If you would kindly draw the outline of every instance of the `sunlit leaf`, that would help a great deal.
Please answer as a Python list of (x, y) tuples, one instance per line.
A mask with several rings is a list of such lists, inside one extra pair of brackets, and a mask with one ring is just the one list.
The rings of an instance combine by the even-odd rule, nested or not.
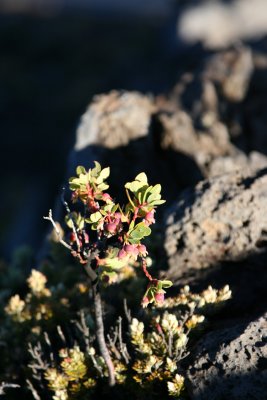
[(139, 173), (135, 178), (135, 180), (139, 181), (143, 183), (147, 184), (147, 177), (145, 173), (143, 172), (141, 173)]
[(77, 175), (84, 174), (86, 174), (86, 171), (84, 167), (82, 166), (78, 166), (76, 169), (76, 171)]

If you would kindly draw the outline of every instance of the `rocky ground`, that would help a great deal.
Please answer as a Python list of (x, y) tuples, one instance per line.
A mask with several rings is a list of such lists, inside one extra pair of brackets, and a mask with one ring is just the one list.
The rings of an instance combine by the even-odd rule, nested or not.
[(184, 74), (169, 94), (154, 97), (135, 92), (125, 92), (115, 91), (95, 97), (82, 117), (76, 135), (76, 142), (69, 158), (67, 175), (72, 173), (76, 165), (81, 164), (89, 167), (95, 159), (111, 167), (111, 185), (117, 197), (125, 180), (130, 179), (140, 171), (146, 171), (151, 181), (161, 183), (167, 203), (162, 214), (158, 216), (160, 220), (167, 269), (161, 273), (174, 281), (176, 288), (187, 283), (196, 288), (202, 288), (210, 284), (218, 287), (228, 283), (233, 291), (233, 297), (229, 306), (212, 319), (210, 330), (195, 346), (184, 366), (187, 371), (187, 386), (191, 399), (267, 399), (267, 326), (266, 313), (267, 307), (266, 288), (267, 280), (266, 257), (267, 235), (267, 138), (266, 134), (267, 120), (264, 108), (267, 103), (267, 55), (248, 47), (239, 45), (210, 55), (195, 74)]

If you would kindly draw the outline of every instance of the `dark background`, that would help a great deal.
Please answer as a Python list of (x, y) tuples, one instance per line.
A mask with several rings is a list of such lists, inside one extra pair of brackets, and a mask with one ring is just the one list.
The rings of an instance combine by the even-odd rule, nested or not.
[(0, 207), (0, 250), (2, 256), (8, 257), (17, 246), (26, 244), (37, 248), (42, 239), (46, 223), (41, 219), (53, 205), (63, 179), (69, 151), (75, 139), (75, 129), (81, 115), (85, 110), (93, 95), (115, 89), (137, 90), (155, 93), (166, 92), (174, 83), (178, 74), (177, 61), (177, 48), (182, 45), (176, 40), (176, 22), (178, 10), (176, 1), (155, 2), (156, 7), (151, 8), (149, 12), (137, 2), (136, 7), (123, 7), (119, 4), (112, 7), (100, 7), (101, 3), (90, 7), (72, 7), (67, 1), (64, 7), (62, 3), (47, 3), (50, 7), (27, 6), (21, 7), (22, 2), (11, 1), (8, 7), (2, 7), (0, 15), (0, 130), (1, 134), (0, 157), (2, 192)]

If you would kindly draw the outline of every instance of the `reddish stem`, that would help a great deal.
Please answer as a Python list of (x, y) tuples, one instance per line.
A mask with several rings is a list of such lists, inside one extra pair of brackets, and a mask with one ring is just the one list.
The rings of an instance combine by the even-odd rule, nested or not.
[(139, 207), (136, 207), (134, 211), (133, 220), (134, 221), (135, 221), (138, 215), (139, 209)]
[(142, 268), (145, 275), (148, 279), (149, 281), (153, 281), (153, 278), (152, 277), (147, 270), (147, 265), (145, 260), (143, 258), (142, 260)]

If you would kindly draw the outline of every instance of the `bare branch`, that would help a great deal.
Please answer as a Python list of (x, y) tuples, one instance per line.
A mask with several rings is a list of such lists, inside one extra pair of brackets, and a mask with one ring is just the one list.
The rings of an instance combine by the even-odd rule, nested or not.
[(70, 321), (74, 323), (77, 328), (81, 333), (85, 343), (86, 349), (87, 352), (94, 366), (99, 373), (102, 378), (103, 376), (103, 371), (101, 367), (97, 362), (95, 357), (91, 350), (90, 341), (90, 332), (87, 323), (86, 323), (84, 310), (81, 310), (78, 314), (80, 317), (80, 322), (76, 320)]
[(98, 285), (93, 285), (93, 289), (94, 303), (95, 311), (96, 331), (96, 335), (99, 347), (100, 352), (105, 362), (108, 369), (109, 377), (109, 385), (114, 387), (115, 383), (115, 372), (113, 363), (108, 349), (106, 344), (104, 332), (104, 328), (103, 319), (101, 299), (100, 293), (98, 287)]
[(97, 281), (98, 277), (96, 273), (92, 268), (90, 264), (90, 261), (88, 261), (85, 265), (84, 263), (84, 268), (92, 283), (93, 284), (95, 284)]
[(41, 400), (41, 398), (34, 387), (33, 386), (30, 380), (27, 379), (27, 381), (26, 379), (27, 385), (32, 394), (34, 399), (37, 400)]
[(28, 367), (32, 369), (34, 378), (38, 380), (40, 380), (41, 379), (39, 375), (38, 376), (38, 371), (46, 371), (49, 365), (49, 364), (42, 360), (43, 353), (42, 348), (40, 343), (39, 341), (35, 347), (33, 347), (31, 343), (29, 343), (28, 348), (28, 350), (33, 360), (33, 362), (29, 364), (28, 363)]
[(47, 217), (44, 216), (43, 218), (46, 220), (49, 220), (51, 222), (58, 237), (59, 241), (63, 246), (72, 251), (72, 247), (67, 243), (63, 240), (62, 236), (56, 224), (56, 223), (53, 218), (52, 214), (52, 210), (50, 208), (49, 213)]
[(72, 217), (70, 209), (68, 204), (64, 197), (64, 193), (65, 189), (64, 187), (63, 190), (61, 197), (61, 200), (69, 216), (72, 226), (73, 227), (71, 227), (74, 234), (77, 247), (78, 251), (79, 254), (80, 252), (80, 243), (79, 241), (77, 232), (74, 221)]
[[(50, 340), (49, 336), (47, 332), (44, 332), (44, 335), (45, 341), (49, 348), (52, 349), (51, 341)], [(50, 361), (53, 365), (54, 361), (54, 355), (52, 351), (50, 351), (49, 355)]]
[(0, 387), (0, 396), (3, 395), (5, 395), (5, 389), (10, 388), (19, 388), (20, 386), (16, 384), (9, 383), (3, 382), (1, 382)]
[(80, 318), (80, 322), (76, 320), (72, 321), (76, 326), (81, 333), (85, 343), (86, 347), (86, 350), (89, 354), (90, 350), (90, 342), (89, 337), (90, 339), (90, 333), (89, 328), (87, 324), (85, 319), (85, 315), (84, 310), (81, 310), (78, 314)]
[(124, 312), (128, 322), (128, 324), (131, 324), (132, 320), (131, 312), (127, 305), (127, 301), (124, 297), (123, 304), (124, 308)]
[(60, 338), (65, 345), (66, 343), (66, 339), (64, 334), (60, 325), (57, 325), (57, 331)]
[(168, 340), (168, 349), (169, 357), (172, 358), (173, 353), (172, 355), (173, 341), (173, 334), (170, 330)]
[(121, 355), (115, 345), (115, 343), (116, 339), (113, 339), (113, 341), (108, 333), (107, 337), (111, 351), (114, 353), (115, 357), (119, 360), (121, 360)]
[(123, 318), (119, 317), (118, 322), (118, 333), (119, 343), (120, 351), (127, 365), (129, 363), (130, 357), (127, 348), (126, 344), (123, 342), (122, 337), (122, 319)]

